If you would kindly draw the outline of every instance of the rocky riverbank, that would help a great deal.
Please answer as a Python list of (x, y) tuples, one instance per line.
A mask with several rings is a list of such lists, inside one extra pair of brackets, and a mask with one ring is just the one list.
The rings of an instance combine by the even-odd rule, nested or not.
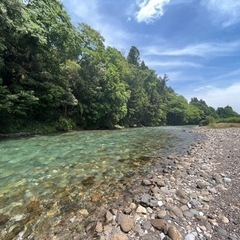
[(118, 240), (136, 239), (143, 240), (155, 240), (159, 239), (170, 240), (196, 240), (201, 239), (232, 240), (236, 240), (240, 239), (240, 189), (239, 185), (240, 181), (240, 129), (211, 129), (199, 128), (194, 131), (205, 136), (205, 139), (193, 144), (185, 156), (173, 156), (171, 155), (160, 164), (156, 163), (154, 167), (146, 177), (133, 183), (134, 187), (129, 189), (129, 193), (121, 204), (108, 210), (102, 218), (96, 219), (92, 236), (82, 236), (83, 239)]
[[(147, 170), (140, 176), (127, 176), (119, 182), (108, 187), (112, 193), (96, 190), (89, 198), (83, 199), (83, 205), (79, 206), (69, 196), (57, 203), (46, 213), (48, 220), (44, 220), (44, 213), (38, 201), (33, 201), (28, 205), (29, 219), (20, 219), (17, 225), (12, 227), (1, 239), (11, 239), (60, 240), (70, 239), (79, 240), (195, 240), (236, 240), (240, 239), (240, 204), (239, 200), (240, 194), (240, 128), (217, 129), (196, 128), (188, 131), (193, 131), (201, 136), (183, 155), (177, 155), (171, 154), (163, 159), (156, 158), (150, 165), (144, 166)], [(8, 220), (5, 215), (0, 215), (0, 225)]]

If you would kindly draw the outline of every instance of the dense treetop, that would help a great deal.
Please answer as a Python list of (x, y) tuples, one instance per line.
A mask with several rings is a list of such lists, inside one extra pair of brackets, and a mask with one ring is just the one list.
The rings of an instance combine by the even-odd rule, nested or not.
[(172, 125), (187, 124), (197, 124), (208, 117), (226, 117), (238, 115), (229, 106), (215, 110), (207, 105), (204, 101), (193, 97), (190, 103), (182, 96), (176, 94), (172, 88), (167, 86), (168, 76), (160, 77), (141, 60), (140, 53), (136, 46), (132, 46), (127, 57), (114, 48), (105, 46), (103, 37), (95, 30), (83, 23), (75, 27), (59, 0), (31, 0), (27, 1), (13, 0), (1, 0), (0, 6), (0, 132), (15, 132), (24, 129), (35, 129), (41, 126), (52, 126), (52, 130), (68, 130), (76, 128), (96, 129), (101, 128), (112, 128), (116, 125), (133, 126), (152, 126), (168, 124)]

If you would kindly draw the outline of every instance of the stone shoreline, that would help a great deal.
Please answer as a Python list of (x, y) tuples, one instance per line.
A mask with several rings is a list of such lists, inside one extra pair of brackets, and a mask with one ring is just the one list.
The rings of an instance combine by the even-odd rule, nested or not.
[(130, 194), (122, 203), (114, 208), (108, 209), (102, 218), (96, 219), (91, 236), (87, 235), (81, 237), (80, 239), (121, 240), (155, 240), (159, 239), (170, 240), (202, 240), (206, 239), (221, 240), (236, 240), (240, 239), (240, 189), (239, 185), (240, 181), (240, 129), (216, 129), (196, 128), (194, 131), (205, 136), (205, 139), (193, 144), (184, 156), (169, 156), (164, 161), (161, 167), (156, 165), (151, 171), (148, 176), (133, 184), (135, 188), (129, 189)]

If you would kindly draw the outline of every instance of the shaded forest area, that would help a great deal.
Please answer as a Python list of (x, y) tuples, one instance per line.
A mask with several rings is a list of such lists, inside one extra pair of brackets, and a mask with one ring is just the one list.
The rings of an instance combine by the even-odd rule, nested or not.
[(27, 1), (15, 0), (1, 0), (0, 5), (0, 133), (9, 133), (27, 130), (37, 132), (45, 132), (66, 131), (74, 129), (111, 129), (118, 125), (129, 127), (136, 126), (148, 126), (192, 124), (207, 123), (213, 119), (239, 116), (230, 106), (216, 110), (197, 98), (192, 98), (190, 103), (182, 96), (175, 93), (173, 89), (167, 85), (168, 81), (167, 75), (160, 77), (141, 60), (140, 51), (133, 45), (126, 57), (114, 47), (105, 47), (103, 36), (86, 24), (82, 23), (75, 27), (72, 23), (62, 4), (57, 0), (31, 0)]

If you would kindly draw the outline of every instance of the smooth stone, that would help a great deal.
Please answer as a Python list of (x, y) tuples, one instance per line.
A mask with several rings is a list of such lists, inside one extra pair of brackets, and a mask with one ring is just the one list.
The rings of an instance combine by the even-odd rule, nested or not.
[(223, 215), (220, 215), (219, 218), (223, 223), (229, 223), (229, 219)]
[(168, 213), (164, 210), (159, 210), (157, 213), (157, 217), (161, 219), (162, 218), (164, 218), (167, 214)]
[(206, 188), (207, 184), (206, 182), (199, 182), (201, 181), (197, 182), (197, 188), (204, 189), (202, 188)]
[(230, 183), (231, 181), (231, 179), (226, 177), (223, 178), (223, 179), (225, 183)]
[(172, 226), (168, 228), (167, 235), (173, 240), (182, 240), (184, 239), (182, 235), (176, 227)]
[(170, 210), (173, 214), (179, 218), (183, 218), (183, 213), (179, 207), (173, 206), (175, 207), (171, 207)]
[(143, 229), (146, 230), (151, 230), (149, 229), (153, 226), (152, 225), (150, 221), (144, 221), (142, 224)]
[(147, 214), (147, 212), (146, 208), (140, 205), (139, 205), (136, 210), (137, 213)]
[(151, 222), (152, 226), (160, 231), (165, 232), (163, 233), (167, 233), (168, 229), (168, 224), (165, 220), (161, 219), (152, 219)]
[(125, 234), (121, 233), (119, 233), (112, 235), (110, 238), (110, 240), (128, 240), (129, 239)]
[(195, 240), (198, 234), (195, 232), (191, 233), (189, 233), (185, 236), (184, 240)]
[(141, 240), (159, 240), (159, 237), (156, 236), (151, 233), (147, 233), (149, 234), (146, 234), (139, 239)]
[(120, 226), (122, 231), (126, 233), (128, 232), (134, 228), (134, 223), (133, 219), (127, 216), (128, 215), (123, 215), (120, 222)]
[(189, 211), (185, 211), (184, 213), (183, 211), (183, 215), (186, 217), (187, 217), (191, 218), (195, 216), (194, 215), (193, 213)]
[(186, 198), (186, 192), (183, 190), (177, 190), (176, 195), (181, 198)]
[(223, 228), (219, 227), (217, 229), (218, 234), (220, 234), (222, 236), (228, 236), (228, 232)]

